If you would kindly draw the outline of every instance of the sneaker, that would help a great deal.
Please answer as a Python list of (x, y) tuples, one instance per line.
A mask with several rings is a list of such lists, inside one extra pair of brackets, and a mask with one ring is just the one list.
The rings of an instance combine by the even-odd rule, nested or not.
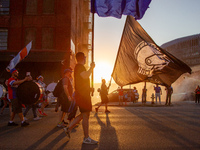
[(21, 127), (24, 127), (29, 125), (29, 123), (25, 121), (22, 123), (21, 122)]
[(70, 138), (70, 132), (68, 126), (67, 128), (63, 128), (64, 131), (67, 137)]
[(42, 113), (43, 116), (47, 116), (47, 114), (46, 113)]
[(26, 122), (28, 120), (25, 116), (24, 119)]
[(110, 113), (110, 111), (108, 110), (106, 110), (105, 113)]
[(98, 144), (98, 141), (96, 141), (92, 139), (89, 137), (88, 138), (84, 138), (83, 143), (84, 144)]
[(98, 112), (98, 108), (95, 108), (95, 111)]
[(66, 127), (66, 125), (62, 122), (60, 123), (59, 124), (58, 122), (57, 127)]
[(41, 109), (38, 109), (38, 111), (40, 114), (41, 116), (42, 114), (42, 113)]
[(41, 119), (42, 118), (38, 116), (32, 119), (36, 121)]
[(64, 121), (64, 119), (62, 122), (67, 125), (69, 123)]
[(17, 126), (19, 125), (13, 122), (12, 123), (8, 122), (8, 126)]

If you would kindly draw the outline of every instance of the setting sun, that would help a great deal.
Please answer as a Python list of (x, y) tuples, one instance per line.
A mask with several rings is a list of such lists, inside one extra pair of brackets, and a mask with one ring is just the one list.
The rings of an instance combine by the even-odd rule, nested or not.
[(111, 80), (111, 76), (113, 69), (113, 67), (109, 64), (111, 63), (105, 62), (99, 62), (98, 64), (97, 62), (94, 70), (94, 82), (97, 83), (101, 83), (101, 80), (104, 79), (107, 81), (105, 82), (109, 82), (110, 78)]

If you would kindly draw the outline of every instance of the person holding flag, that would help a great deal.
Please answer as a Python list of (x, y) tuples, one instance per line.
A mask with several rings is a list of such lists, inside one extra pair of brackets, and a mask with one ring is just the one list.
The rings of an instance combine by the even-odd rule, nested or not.
[(10, 70), (11, 76), (8, 80), (8, 92), (9, 98), (11, 101), (12, 107), (12, 111), (10, 119), (9, 123), (8, 121), (8, 126), (18, 126), (18, 124), (17, 124), (13, 121), (16, 114), (18, 114), (21, 121), (21, 126), (23, 127), (29, 125), (29, 123), (27, 123), (24, 119), (24, 117), (22, 111), (22, 104), (18, 99), (16, 95), (16, 91), (18, 86), (23, 83), (23, 82), (32, 80), (32, 77), (30, 76), (26, 77), (22, 80), (18, 80), (18, 78), (19, 72), (14, 68)]
[(82, 52), (78, 52), (76, 55), (77, 64), (76, 65), (74, 71), (75, 89), (75, 96), (76, 102), (79, 107), (79, 109), (81, 113), (77, 116), (74, 119), (69, 125), (67, 128), (63, 128), (65, 133), (70, 139), (70, 133), (73, 128), (82, 120), (82, 125), (84, 133), (83, 145), (84, 144), (98, 144), (98, 141), (96, 141), (90, 138), (89, 135), (89, 121), (90, 111), (92, 111), (91, 94), (91, 93), (94, 89), (90, 87), (90, 82), (89, 78), (95, 66), (95, 62), (91, 63), (89, 70), (85, 70), (87, 69), (83, 66), (86, 62), (86, 57), (84, 53)]
[(111, 85), (111, 82), (107, 88), (106, 84), (106, 80), (104, 79), (102, 79), (102, 82), (101, 89), (99, 89), (100, 94), (101, 98), (101, 102), (97, 108), (95, 108), (96, 112), (98, 112), (99, 107), (103, 104), (105, 104), (105, 113), (110, 113), (110, 112), (107, 108), (108, 99), (107, 94), (108, 96), (108, 91)]

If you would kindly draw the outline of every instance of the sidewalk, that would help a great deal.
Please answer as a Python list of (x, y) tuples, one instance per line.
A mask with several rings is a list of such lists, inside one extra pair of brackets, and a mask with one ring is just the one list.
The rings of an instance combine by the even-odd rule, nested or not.
[[(172, 102), (172, 105), (168, 106), (168, 105), (166, 106), (165, 103), (166, 102), (161, 102), (161, 104), (153, 102), (155, 103), (153, 105), (151, 101), (148, 101), (144, 104), (143, 105), (141, 101), (135, 103), (131, 102), (127, 102), (127, 104), (126, 106), (124, 101), (123, 104), (125, 105), (119, 105), (119, 102), (109, 102), (108, 105), (109, 106), (123, 107), (171, 107), (175, 105), (179, 105), (181, 103), (193, 104), (196, 102), (192, 101), (180, 101)], [(100, 104), (101, 103), (97, 103), (93, 106), (96, 106)], [(104, 106), (104, 104), (101, 105)]]

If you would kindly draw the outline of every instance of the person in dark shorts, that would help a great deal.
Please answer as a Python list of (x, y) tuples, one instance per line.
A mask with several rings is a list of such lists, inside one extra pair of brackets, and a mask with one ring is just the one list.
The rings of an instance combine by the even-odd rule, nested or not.
[(82, 125), (84, 133), (84, 137), (83, 142), (85, 144), (97, 144), (98, 142), (94, 140), (89, 137), (89, 121), (90, 111), (92, 111), (91, 95), (90, 97), (90, 95), (93, 90), (94, 89), (90, 88), (90, 82), (89, 77), (92, 73), (93, 70), (95, 66), (95, 63), (91, 63), (89, 70), (85, 70), (87, 69), (83, 66), (86, 62), (86, 57), (83, 52), (78, 52), (76, 55), (77, 64), (76, 65), (74, 71), (75, 89), (75, 96), (76, 102), (79, 107), (79, 109), (81, 113), (77, 116), (74, 119), (69, 125), (66, 129), (65, 127), (64, 130), (67, 136), (70, 138), (70, 133), (73, 128), (82, 120)]
[(99, 108), (102, 104), (105, 104), (105, 113), (109, 113), (111, 112), (107, 109), (108, 97), (107, 98), (109, 88), (111, 84), (109, 84), (108, 88), (106, 85), (106, 80), (104, 79), (102, 79), (102, 83), (101, 88), (99, 92), (100, 92), (101, 100), (101, 101), (100, 105), (96, 108), (95, 109), (97, 113)]
[(62, 80), (63, 90), (64, 91), (60, 93), (62, 94), (58, 97), (59, 101), (60, 105), (61, 103), (61, 112), (59, 122), (57, 126), (60, 127), (65, 127), (65, 123), (63, 121), (65, 116), (68, 112), (70, 106), (70, 102), (72, 101), (73, 88), (72, 84), (73, 86), (71, 78), (72, 70), (73, 69), (69, 68), (64, 70), (64, 78)]
[(22, 80), (18, 80), (18, 78), (17, 80), (19, 72), (14, 68), (10, 70), (11, 76), (8, 80), (8, 92), (9, 98), (11, 101), (12, 107), (12, 111), (10, 119), (9, 123), (8, 121), (8, 126), (15, 126), (19, 125), (14, 122), (13, 121), (16, 113), (17, 114), (18, 114), (21, 121), (21, 126), (23, 126), (21, 127), (26, 126), (30, 124), (28, 123), (24, 120), (24, 117), (22, 111), (22, 104), (18, 99), (16, 95), (16, 90), (18, 86), (19, 85), (24, 82), (27, 81), (33, 80), (32, 79), (32, 77), (26, 77)]
[(171, 98), (173, 91), (173, 89), (171, 85), (170, 86), (166, 86), (165, 91), (166, 89), (166, 101), (165, 105), (171, 105)]

